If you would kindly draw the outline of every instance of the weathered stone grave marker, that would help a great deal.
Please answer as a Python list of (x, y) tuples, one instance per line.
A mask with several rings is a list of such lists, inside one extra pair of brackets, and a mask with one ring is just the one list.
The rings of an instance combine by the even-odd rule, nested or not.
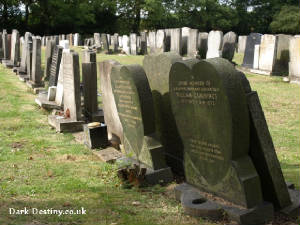
[(164, 155), (164, 150), (155, 134), (155, 127), (153, 103), (151, 92), (146, 75), (142, 67), (138, 65), (131, 65), (127, 66), (113, 66), (111, 77), (112, 87), (121, 123), (123, 128), (124, 142), (124, 148), (127, 156), (141, 162), (148, 168), (146, 178), (147, 182), (151, 183), (168, 182), (172, 180), (172, 174), (170, 168), (166, 166)]
[(251, 34), (247, 36), (245, 52), (244, 56), (243, 61), (242, 67), (251, 68), (249, 69), (253, 68), (254, 53), (255, 45), (259, 45), (261, 42), (261, 37), (262, 35), (258, 33), (251, 33)]

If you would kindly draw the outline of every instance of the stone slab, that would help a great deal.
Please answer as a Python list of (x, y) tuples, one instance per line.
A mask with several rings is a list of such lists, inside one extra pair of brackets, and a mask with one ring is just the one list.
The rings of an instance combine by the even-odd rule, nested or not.
[(108, 148), (103, 149), (99, 151), (93, 151), (93, 155), (94, 154), (98, 157), (104, 162), (109, 163), (113, 163), (118, 159), (123, 157), (123, 154), (119, 151), (112, 147), (108, 147)]
[(108, 145), (107, 132), (107, 126), (104, 124), (98, 123), (100, 124), (94, 127), (90, 127), (89, 124), (85, 124), (83, 125), (84, 135), (84, 143), (88, 148), (92, 149), (99, 148), (103, 148), (107, 146)]
[(48, 123), (57, 130), (55, 131), (58, 132), (73, 132), (82, 131), (83, 129), (83, 127), (84, 121), (76, 121), (69, 118), (65, 118), (61, 116), (51, 115), (49, 115), (48, 118)]
[(253, 208), (247, 209), (227, 202), (221, 199), (212, 198), (208, 193), (200, 192), (195, 188), (193, 186), (186, 183), (184, 183), (175, 187), (175, 197), (177, 201), (180, 201), (186, 214), (194, 216), (202, 217), (215, 220), (223, 219), (224, 215), (228, 215), (229, 219), (234, 221), (242, 225), (253, 225), (264, 224), (272, 220), (274, 216), (274, 211), (273, 207), (271, 203), (265, 202)]
[(47, 95), (43, 96), (44, 95), (41, 95), (35, 99), (35, 101), (40, 107), (45, 109), (47, 110), (51, 110), (55, 109), (60, 110), (62, 109), (62, 107), (58, 105), (53, 101), (48, 101), (47, 99)]

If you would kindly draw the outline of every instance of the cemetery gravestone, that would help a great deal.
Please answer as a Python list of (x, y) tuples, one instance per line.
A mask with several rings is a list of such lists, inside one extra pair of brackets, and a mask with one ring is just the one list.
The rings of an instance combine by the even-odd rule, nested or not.
[(164, 182), (168, 182), (172, 180), (171, 170), (166, 165), (164, 155), (164, 150), (155, 134), (154, 114), (153, 103), (151, 92), (146, 75), (143, 69), (140, 65), (130, 65), (126, 66), (114, 66), (112, 70), (111, 80), (112, 84), (112, 88), (114, 95), (118, 112), (123, 129), (124, 139), (124, 147), (126, 155), (139, 161), (148, 167), (150, 171), (154, 170), (155, 177), (151, 176), (155, 181), (149, 183), (157, 183), (160, 179)]
[(12, 32), (12, 41), (11, 56), (12, 66), (18, 66), (19, 61), (20, 57), (20, 40), (19, 33), (18, 31), (14, 29)]
[(9, 46), (8, 41), (8, 37), (7, 37), (8, 35), (5, 29), (2, 34), (2, 38), (3, 54), (3, 58), (4, 60), (8, 60), (9, 58), (9, 49), (8, 44)]
[(251, 34), (247, 36), (245, 52), (243, 60), (243, 62), (242, 66), (248, 68), (253, 68), (254, 52), (255, 45), (259, 45), (261, 42), (261, 37), (262, 35), (258, 33), (251, 33)]
[(166, 52), (170, 52), (171, 44), (171, 29), (167, 29), (163, 30), (165, 31), (165, 37), (166, 35), (165, 42), (165, 50)]
[(297, 37), (293, 37), (290, 39), (289, 48), (290, 59), (289, 66), (289, 77), (291, 82), (294, 83), (300, 83), (300, 69), (299, 65), (300, 57), (300, 38), (299, 36)]
[(255, 72), (264, 74), (269, 75), (273, 72), (273, 69), (276, 57), (277, 37), (274, 35), (268, 35), (266, 34), (262, 36), (259, 51), (259, 71), (252, 71)]
[(130, 54), (129, 39), (127, 35), (123, 35), (122, 40), (122, 47), (123, 45), (122, 50), (126, 53), (124, 54), (130, 55)]
[(32, 61), (32, 82), (29, 83), (32, 88), (44, 86), (43, 82), (42, 81), (42, 77), (41, 58), (41, 39), (39, 38), (33, 38), (33, 42)]
[(157, 30), (156, 35), (155, 44), (156, 42), (156, 47), (155, 51), (157, 54), (162, 53), (165, 51), (165, 35), (164, 30)]
[(247, 36), (239, 36), (238, 39), (238, 53), (243, 53), (245, 52), (246, 44)]
[(130, 36), (130, 54), (133, 55), (137, 55), (137, 35), (135, 33), (131, 33)]
[(153, 99), (155, 116), (155, 122), (156, 132), (164, 147), (166, 155), (166, 159), (167, 165), (171, 167), (173, 171), (179, 174), (183, 174), (183, 145), (178, 133), (173, 113), (171, 108), (169, 88), (169, 75), (171, 67), (174, 63), (181, 60), (181, 56), (176, 53), (172, 52), (168, 52), (157, 55), (151, 55), (145, 56), (143, 63), (143, 67), (147, 76), (151, 90)]
[(274, 67), (274, 71), (279, 74), (288, 74), (288, 70), (289, 54), (289, 45), (290, 39), (293, 37), (290, 35), (281, 34), (277, 35), (277, 46), (275, 63)]
[(22, 74), (26, 74), (27, 72), (27, 57), (28, 41), (31, 41), (32, 39), (31, 33), (27, 32), (25, 34), (24, 43), (22, 45), (22, 53), (20, 67), (18, 71), (19, 75)]
[(208, 33), (204, 32), (199, 32), (198, 43), (198, 49), (199, 55), (201, 59), (205, 59), (206, 58), (207, 50), (208, 46), (207, 48), (208, 38)]
[(230, 62), (233, 59), (236, 46), (236, 39), (237, 37), (235, 33), (231, 31), (224, 35), (223, 41), (222, 52), (222, 57), (229, 60)]
[[(55, 98), (55, 102), (58, 106), (62, 107), (63, 105), (63, 98), (64, 94), (63, 81), (64, 74), (63, 67), (63, 57), (61, 57), (61, 60), (58, 66), (59, 68), (57, 81), (57, 85)], [(69, 53), (70, 52), (69, 45), (69, 41), (67, 40), (62, 40), (64, 41), (60, 41), (60, 47), (63, 47), (62, 52), (61, 54), (65, 53)]]
[(179, 28), (174, 28), (176, 29), (171, 29), (170, 33), (171, 37), (171, 46), (170, 48), (171, 52), (175, 52), (176, 53), (181, 54), (182, 46), (182, 36), (181, 29)]
[(103, 48), (106, 54), (107, 53), (109, 52), (109, 46), (107, 34), (102, 33), (101, 36), (101, 40)]
[(86, 50), (87, 51), (83, 51), (84, 59), (82, 65), (82, 79), (83, 83), (84, 103), (84, 112), (85, 116), (90, 120), (88, 121), (97, 122), (104, 122), (103, 114), (103, 110), (98, 110), (98, 105), (97, 84), (97, 72), (96, 57), (96, 53), (92, 51)]
[(55, 46), (52, 58), (51, 66), (50, 71), (49, 83), (49, 87), (51, 86), (55, 86), (57, 85), (57, 81), (58, 77), (59, 69), (61, 61), (63, 48), (60, 46)]
[(45, 80), (48, 80), (49, 79), (51, 66), (52, 58), (55, 45), (55, 42), (53, 41), (48, 41), (46, 45), (45, 62), (46, 62), (45, 65)]
[(196, 29), (189, 29), (189, 33), (187, 47), (187, 55), (190, 57), (196, 57), (198, 53), (198, 30)]
[(149, 39), (150, 53), (153, 54), (155, 53), (156, 49), (156, 33), (154, 31), (150, 31), (152, 32), (149, 32)]
[(100, 34), (98, 33), (94, 33), (94, 39), (96, 47), (101, 47), (101, 45)]
[(26, 52), (27, 54), (26, 58), (27, 70), (27, 76), (29, 80), (32, 80), (32, 54), (33, 42), (32, 44), (33, 39), (29, 40), (28, 40), (27, 44), (27, 48)]
[(182, 32), (182, 46), (181, 44), (182, 49), (181, 51), (182, 55), (186, 55), (187, 54), (188, 42), (190, 31), (191, 28), (186, 27), (182, 27), (184, 28), (181, 28)]
[(141, 49), (140, 53), (143, 55), (147, 54), (147, 33), (145, 32), (141, 32)]
[(222, 51), (223, 36), (223, 32), (221, 31), (215, 31), (213, 30), (209, 32), (208, 37), (208, 50), (206, 56), (207, 59), (211, 58), (220, 57), (222, 56)]
[(112, 91), (111, 80), (111, 75), (112, 67), (115, 65), (120, 65), (117, 61), (111, 60), (105, 60), (107, 61), (100, 62), (98, 63), (99, 69), (100, 84), (102, 96), (103, 109), (104, 115), (105, 124), (107, 125), (108, 139), (108, 140), (116, 145), (123, 143), (123, 129), (121, 124), (116, 106), (115, 99)]

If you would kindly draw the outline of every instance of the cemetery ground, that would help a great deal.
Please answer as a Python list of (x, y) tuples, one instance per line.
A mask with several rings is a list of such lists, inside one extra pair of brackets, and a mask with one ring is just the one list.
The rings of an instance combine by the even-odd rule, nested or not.
[[(140, 189), (127, 189), (123, 188), (116, 176), (116, 166), (102, 162), (92, 154), (91, 150), (76, 142), (72, 134), (58, 134), (48, 124), (47, 118), (48, 112), (38, 108), (34, 101), (35, 97), (25, 84), (19, 81), (18, 77), (11, 71), (0, 65), (0, 207), (0, 225), (36, 224), (83, 224), (87, 225), (98, 224), (198, 224), (208, 225), (229, 223), (216, 223), (184, 215), (180, 203), (176, 202), (172, 191), (175, 183), (164, 187), (158, 186)], [(286, 180), (295, 184), (296, 188), (299, 189), (300, 131), (300, 102), (300, 85), (283, 83), (281, 77), (271, 77), (259, 75), (246, 74), (251, 84), (253, 90), (258, 92), (281, 165)], [(9, 215), (8, 208), (22, 209), (24, 208), (76, 210), (82, 207), (86, 210), (86, 215)], [(142, 63), (143, 56), (124, 56), (97, 54), (97, 62), (110, 58), (125, 64)], [(235, 55), (235, 63), (241, 64), (241, 55)], [(299, 221), (290, 221), (286, 223), (281, 222), (276, 224), (286, 224), (299, 223)]]

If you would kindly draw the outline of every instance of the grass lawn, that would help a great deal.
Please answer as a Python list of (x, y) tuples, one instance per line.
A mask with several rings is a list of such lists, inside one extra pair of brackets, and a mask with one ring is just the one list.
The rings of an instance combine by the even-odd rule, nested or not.
[[(65, 225), (124, 224), (195, 224), (208, 225), (217, 224), (205, 220), (184, 215), (181, 206), (174, 200), (172, 188), (175, 184), (165, 187), (157, 186), (142, 190), (121, 188), (115, 173), (116, 168), (112, 165), (103, 163), (96, 158), (86, 147), (75, 142), (72, 134), (59, 134), (49, 127), (47, 120), (47, 112), (38, 108), (34, 101), (35, 96), (28, 90), (26, 85), (19, 81), (17, 77), (9, 70), (0, 65), (0, 225), (34, 225), (47, 224), (56, 225), (61, 224)], [(247, 74), (253, 89), (258, 92), (275, 146), (286, 180), (295, 183), (299, 190), (299, 169), (300, 123), (299, 118), (300, 106), (299, 102), (300, 92), (300, 85), (282, 83), (282, 78)], [(25, 207), (41, 209), (71, 209), (76, 210), (82, 207), (86, 210), (86, 215), (9, 215), (9, 208), (21, 209)], [(108, 59), (115, 59), (124, 64), (135, 63), (141, 64), (144, 56), (121, 56), (98, 54), (97, 61)]]

